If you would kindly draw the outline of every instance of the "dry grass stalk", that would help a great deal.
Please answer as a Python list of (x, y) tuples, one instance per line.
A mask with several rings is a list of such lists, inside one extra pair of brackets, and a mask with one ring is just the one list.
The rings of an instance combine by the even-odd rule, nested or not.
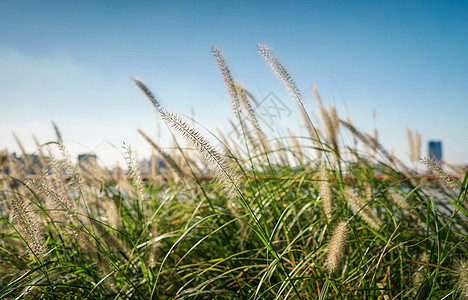
[(444, 161), (444, 166), (448, 168), (455, 176), (461, 179), (463, 179), (467, 171), (466, 167), (462, 165), (455, 165), (448, 163)]
[(68, 190), (61, 186), (63, 183), (58, 182), (54, 179), (51, 178), (51, 175), (47, 174), (39, 181), (33, 180), (27, 182), (28, 186), (36, 190), (38, 194), (42, 195), (46, 200), (44, 204), (50, 209), (49, 213), (54, 219), (58, 221), (65, 222), (70, 221), (72, 224), (75, 220), (74, 218), (77, 212), (77, 208), (75, 202), (71, 198)]
[(151, 154), (150, 167), (150, 175), (153, 180), (157, 177), (159, 173), (159, 169), (158, 160), (154, 151), (153, 150)]
[(391, 190), (389, 190), (389, 199), (401, 209), (404, 214), (408, 214), (411, 208), (407, 201), (407, 199), (404, 199), (400, 194), (395, 191)]
[(332, 204), (332, 196), (328, 175), (328, 173), (324, 162), (322, 162), (319, 167), (318, 171), (319, 183), (318, 181), (319, 192), (322, 200), (322, 204), (325, 212), (326, 217), (329, 221), (331, 220)]
[(373, 145), (373, 149), (372, 149), (375, 154), (377, 152), (378, 140), (379, 137), (378, 130), (376, 127), (374, 130), (374, 138), (373, 136), (374, 141)]
[(326, 126), (329, 137), (329, 141), (333, 148), (336, 161), (340, 160), (339, 159), (339, 148), (338, 144), (339, 126), (339, 120), (337, 115), (335, 106), (331, 106), (330, 110), (329, 119), (328, 117), (329, 124)]
[(414, 161), (414, 152), (415, 150), (413, 137), (412, 132), (410, 128), (411, 127), (406, 127), (407, 134), (407, 138), (409, 150), (409, 155), (412, 161)]
[[(371, 157), (375, 157), (377, 153), (377, 142), (374, 138), (373, 136), (366, 132), (363, 133), (363, 134), (368, 141), (368, 144), (365, 145), (368, 152), (368, 156)], [(392, 159), (393, 158), (393, 154), (391, 154)]]
[(373, 195), (372, 186), (369, 182), (366, 181), (363, 183), (366, 197), (367, 202), (371, 201), (373, 199)]
[[(254, 137), (251, 131), (247, 130), (244, 132), (244, 136), (251, 148), (248, 150), (254, 153), (252, 154), (256, 154), (261, 152), (261, 148), (260, 141)], [(252, 156), (251, 154), (250, 156)]]
[(107, 182), (109, 182), (112, 178), (108, 171), (104, 168), (100, 167), (96, 160), (91, 160), (93, 159), (87, 160), (86, 159), (78, 162), (79, 167), (81, 175), (85, 181), (96, 183), (103, 185)]
[(125, 176), (124, 175), (121, 168), (120, 167), (118, 162), (116, 162), (114, 168), (113, 167), (113, 172), (112, 177), (117, 183), (123, 180)]
[(310, 138), (314, 140), (315, 147), (317, 148), (317, 153), (318, 157), (321, 157), (323, 148), (320, 143), (320, 133), (319, 129), (314, 127), (312, 123), (305, 110), (306, 109), (300, 109), (300, 112), (305, 124), (308, 133)]
[(229, 148), (230, 146), (228, 141), (225, 135), (219, 127), (216, 127), (216, 130), (218, 134), (217, 136), (221, 141), (226, 148)]
[(55, 122), (52, 122), (53, 127), (56, 134), (57, 142), (63, 144), (63, 139), (60, 131), (58, 127)]
[(16, 178), (25, 178), (27, 174), (26, 175), (25, 167), (20, 160), (18, 160), (15, 156), (11, 154), (7, 154), (6, 157), (6, 165), (7, 165), (10, 172), (10, 175)]
[(140, 166), (131, 147), (124, 143), (123, 146), (126, 154), (126, 158), (129, 176), (132, 180), (132, 184), (137, 200), (141, 203), (143, 203), (145, 199), (145, 195), (144, 188), (141, 175), (141, 171)]
[(138, 133), (155, 149), (162, 158), (165, 163), (175, 172), (176, 172), (180, 179), (184, 178), (184, 174), (179, 166), (172, 158), (172, 157), (163, 150), (150, 138), (140, 129), (137, 129)]
[[(358, 140), (355, 134), (353, 132), (352, 136), (354, 145), (356, 146), (358, 142)], [(354, 128), (355, 128), (354, 125), (352, 121), (348, 116), (347, 119), (345, 122), (352, 126)]]
[(136, 78), (132, 78), (133, 83), (136, 85), (136, 86), (150, 102), (153, 106), (156, 111), (160, 111), (161, 110), (161, 106), (159, 102), (154, 95), (149, 89), (140, 79)]
[(348, 188), (346, 188), (345, 193), (346, 199), (351, 207), (364, 221), (366, 223), (374, 230), (378, 231), (382, 225), (382, 222), (377, 215), (373, 210), (373, 209), (366, 205), (362, 198), (358, 196)]
[(39, 155), (38, 155), (41, 166), (43, 169), (46, 165), (46, 161), (42, 148), (42, 144), (41, 146), (36, 136), (34, 134), (33, 137)]
[(241, 123), (240, 112), (240, 102), (238, 97), (238, 93), (232, 77), (231, 72), (227, 65), (225, 60), (220, 51), (217, 47), (213, 46), (212, 51), (215, 58), (220, 69), (225, 84), (227, 88), (229, 97), (231, 101), (232, 108), (235, 115)]
[(154, 227), (153, 225), (152, 232), (150, 233), (150, 237), (153, 242), (152, 243), (148, 249), (149, 253), (148, 258), (150, 265), (150, 266), (155, 267), (157, 262), (159, 249), (159, 240), (158, 236), (159, 234), (158, 227), (153, 223)]
[[(191, 174), (196, 177), (199, 176), (203, 176), (206, 172), (204, 171), (210, 168), (206, 163), (206, 161), (201, 157), (199, 151), (191, 151), (191, 149), (186, 149), (182, 148), (172, 132), (172, 138), (174, 152), (171, 157), (177, 156), (180, 159), (176, 162), (181, 168), (183, 174)], [(190, 182), (187, 182), (183, 179), (184, 182), (189, 186)], [(186, 139), (185, 142), (189, 144)]]
[(238, 158), (242, 157), (240, 152), (239, 147), (235, 147), (231, 146), (231, 144), (227, 139), (224, 133), (218, 128), (217, 127), (218, 137), (222, 143), (223, 144), (224, 154), (226, 158), (227, 163), (233, 166), (233, 170), (238, 163), (238, 162), (236, 158)]
[[(231, 149), (236, 149), (232, 147), (231, 147), (229, 142), (226, 137), (226, 136), (223, 132), (218, 126), (216, 129), (218, 134), (217, 135), (217, 136), (220, 140), (223, 145), (223, 146), (226, 150)], [(227, 152), (226, 155), (228, 154)]]
[(104, 209), (108, 225), (115, 229), (118, 229), (122, 223), (121, 220), (120, 214), (117, 207), (113, 201), (109, 200), (105, 200), (102, 205)]
[[(67, 174), (69, 177), (71, 184), (75, 184), (77, 189), (81, 192), (82, 192), (82, 184), (83, 180), (81, 174), (80, 175), (80, 170), (77, 166), (72, 163), (71, 157), (63, 143), (58, 142), (57, 145), (60, 151), (63, 158), (62, 165), (63, 169), (67, 172)], [(52, 157), (53, 155), (49, 152)], [(85, 201), (85, 199), (82, 200)]]
[(339, 119), (337, 113), (336, 108), (333, 104), (330, 108), (330, 119), (333, 131), (335, 136), (337, 137), (339, 133)]
[(250, 122), (253, 127), (258, 138), (263, 147), (264, 152), (270, 152), (269, 148), (265, 133), (262, 130), (256, 116), (251, 103), (249, 99), (253, 99), (252, 97), (248, 97), (248, 92), (240, 83), (236, 81), (235, 85), (238, 95), (240, 102)]
[(338, 121), (345, 127), (356, 137), (360, 140), (366, 145), (373, 145), (375, 144), (377, 149), (386, 157), (391, 164), (393, 164), (397, 163), (401, 166), (404, 166), (401, 162), (387, 152), (387, 151), (379, 142), (369, 135), (368, 134), (364, 134), (362, 133), (358, 130), (350, 123), (341, 119)]
[(255, 107), (258, 107), (258, 102), (255, 98), (248, 90), (244, 88), (243, 91), (247, 97), (249, 102), (253, 103)]
[(235, 133), (237, 139), (240, 139), (241, 135), (240, 131), (239, 133), (239, 129), (237, 125), (237, 123), (236, 125), (232, 119), (228, 119), (228, 123), (229, 123), (232, 129), (232, 132)]
[(297, 137), (292, 131), (289, 127), (287, 129), (289, 136), (291, 139), (294, 152), (295, 156), (298, 161), (299, 164), (302, 165), (308, 165), (304, 163), (304, 156), (302, 152), (302, 148)]
[[(312, 132), (313, 132), (314, 136), (313, 138), (314, 142), (314, 146), (317, 156), (318, 159), (320, 159), (325, 152), (325, 150), (321, 143), (321, 139), (320, 136), (322, 136), (321, 130), (317, 128), (314, 128)], [(309, 133), (310, 135), (310, 132)]]
[[(89, 205), (88, 201), (94, 199), (87, 194), (87, 190), (83, 188), (83, 177), (80, 169), (72, 161), (70, 155), (65, 147), (64, 143), (57, 142), (57, 145), (60, 151), (63, 158), (62, 163), (62, 169), (65, 171), (69, 181), (70, 186), (74, 185), (75, 189), (79, 196), (79, 200), (81, 201), (88, 217), (90, 212)], [(50, 155), (53, 156), (50, 150)]]
[(242, 137), (248, 149), (249, 144), (254, 152), (258, 153), (259, 149), (259, 144), (251, 135), (243, 121), (241, 114), (241, 104), (243, 104), (246, 109), (247, 115), (252, 123), (257, 134), (261, 138), (261, 131), (248, 101), (247, 98), (241, 99), (243, 95), (243, 88), (239, 88), (240, 84), (236, 84), (232, 77), (231, 72), (225, 60), (220, 51), (217, 47), (213, 46), (212, 51), (219, 67), (225, 84), (227, 89), (231, 104), (232, 109), (240, 125), (240, 131), (237, 127), (231, 120), (230, 123), (238, 135), (239, 141)]
[(416, 131), (415, 137), (415, 141), (414, 146), (415, 146), (414, 153), (414, 161), (418, 161), (420, 159), (421, 155), (421, 135), (419, 131)]
[[(94, 245), (94, 238), (89, 233), (84, 230), (78, 229), (72, 227), (66, 226), (65, 229), (70, 234), (73, 241), (96, 262), (99, 260), (99, 255), (102, 255), (106, 262), (112, 265), (108, 258), (101, 254), (100, 250)], [(99, 267), (100, 263), (97, 263)]]
[(406, 128), (407, 132), (407, 136), (409, 151), (411, 161), (416, 162), (420, 159), (421, 143), (421, 135), (417, 130), (414, 136), (410, 128), (410, 127)]
[(280, 61), (267, 46), (263, 45), (257, 45), (259, 52), (268, 63), (272, 69), (274, 73), (278, 76), (285, 85), (290, 94), (299, 106), (301, 114), (303, 118), (310, 137), (317, 140), (318, 148), (324, 149), (317, 131), (305, 109), (304, 105), (302, 101), (302, 95), (296, 85), (296, 84), (286, 69)]
[(6, 165), (7, 160), (8, 160), (9, 153), (5, 148), (4, 150), (0, 150), (0, 170), (3, 171), (3, 170)]
[(458, 281), (457, 282), (456, 287), (458, 291), (461, 295), (461, 297), (466, 297), (468, 300), (468, 260), (464, 258), (461, 258), (457, 259), (454, 265), (454, 270), (455, 270), (458, 277)]
[(338, 151), (337, 145), (337, 141), (336, 137), (338, 132), (339, 125), (338, 122), (338, 118), (336, 113), (336, 109), (332, 106), (330, 115), (324, 107), (322, 100), (320, 95), (314, 84), (312, 87), (321, 116), (324, 123), (325, 131), (327, 135), (327, 139), (330, 144), (335, 151)]
[(422, 158), (421, 161), (437, 176), (441, 183), (450, 188), (459, 189), (461, 188), (461, 182), (448, 174), (443, 170), (439, 164), (439, 163), (433, 161), (427, 158)]
[(215, 175), (220, 181), (223, 186), (227, 191), (232, 193), (239, 190), (240, 178), (215, 149), (199, 132), (184, 121), (175, 113), (170, 113), (163, 111), (160, 112), (164, 120), (173, 128), (180, 133), (190, 142), (195, 146), (200, 153), (202, 153), (205, 159), (215, 164)]
[(12, 133), (17, 144), (20, 149), (23, 161), (27, 169), (30, 169), (31, 167), (30, 159), (28, 155), (27, 155), (24, 147), (21, 141), (15, 133), (14, 132)]
[(28, 185), (37, 190), (45, 197), (47, 205), (55, 212), (54, 215), (59, 220), (63, 220), (65, 215), (73, 223), (75, 220), (75, 216), (78, 210), (77, 206), (71, 195), (70, 185), (64, 179), (65, 176), (63, 162), (58, 161), (56, 157), (53, 154), (49, 146), (48, 150), (50, 158), (49, 169), (45, 171), (41, 179), (37, 181), (33, 180), (28, 182)]
[(267, 46), (263, 45), (257, 45), (258, 51), (264, 58), (268, 62), (272, 69), (275, 73), (283, 82), (295, 101), (302, 106), (302, 96), (294, 81), (290, 75), (286, 70), (286, 69), (280, 61)]
[(45, 252), (45, 244), (44, 239), (39, 230), (39, 221), (38, 217), (32, 210), (31, 205), (20, 198), (11, 198), (11, 208), (13, 215), (13, 221), (19, 225), (19, 231), (30, 249), (36, 257), (40, 259), (44, 256)]
[(279, 138), (276, 142), (276, 148), (277, 158), (280, 165), (287, 166), (288, 164), (288, 160), (284, 145), (280, 139)]
[(334, 273), (337, 269), (344, 254), (344, 245), (348, 234), (347, 229), (347, 221), (342, 221), (334, 228), (330, 242), (328, 246), (328, 251), (327, 258), (325, 263), (325, 267), (326, 267), (330, 274)]

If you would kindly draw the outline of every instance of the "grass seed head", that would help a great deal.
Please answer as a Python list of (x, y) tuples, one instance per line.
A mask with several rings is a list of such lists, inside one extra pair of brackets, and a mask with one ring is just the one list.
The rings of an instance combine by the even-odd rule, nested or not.
[(460, 297), (466, 297), (468, 300), (468, 260), (465, 258), (460, 258), (454, 263), (454, 268), (458, 277), (457, 286), (456, 284), (457, 289), (462, 296)]
[(371, 207), (367, 206), (363, 199), (348, 188), (345, 191), (346, 200), (347, 200), (350, 206), (362, 219), (366, 223), (374, 230), (378, 231), (382, 225), (382, 222), (377, 215), (372, 209)]
[(344, 253), (344, 245), (348, 234), (347, 229), (347, 221), (342, 221), (334, 228), (332, 236), (330, 242), (328, 246), (328, 253), (325, 265), (330, 274), (334, 273), (337, 269), (342, 258)]
[(440, 164), (427, 158), (422, 158), (421, 160), (435, 175), (439, 179), (441, 183), (447, 187), (455, 189), (460, 189), (461, 185), (460, 181), (459, 181), (448, 174), (441, 168)]
[(319, 179), (318, 186), (320, 195), (322, 199), (322, 204), (327, 218), (330, 222), (332, 207), (332, 196), (329, 181), (328, 175), (327, 171), (325, 167), (325, 163), (322, 162), (319, 167), (318, 178)]
[(27, 243), (30, 249), (38, 258), (42, 258), (45, 253), (45, 242), (43, 237), (38, 228), (39, 222), (38, 216), (33, 212), (30, 204), (21, 198), (12, 198), (11, 202), (13, 217), (14, 222), (19, 225), (19, 231), (24, 239)]
[(160, 112), (164, 120), (173, 128), (180, 133), (202, 154), (207, 161), (209, 161), (215, 165), (215, 176), (229, 193), (229, 195), (233, 195), (234, 192), (239, 190), (240, 177), (238, 175), (227, 163), (223, 158), (207, 140), (194, 128), (184, 121), (175, 113), (170, 113), (163, 111)]

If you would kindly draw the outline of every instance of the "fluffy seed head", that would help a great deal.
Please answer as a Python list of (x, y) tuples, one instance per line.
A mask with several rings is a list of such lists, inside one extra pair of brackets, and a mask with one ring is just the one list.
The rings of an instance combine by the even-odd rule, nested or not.
[(294, 81), (292, 79), (290, 75), (286, 70), (282, 63), (280, 61), (267, 46), (263, 45), (257, 45), (258, 51), (264, 58), (269, 64), (272, 69), (276, 74), (283, 82), (295, 101), (302, 104), (302, 96)]
[(192, 144), (196, 147), (198, 151), (204, 155), (205, 159), (214, 164), (216, 168), (215, 175), (220, 181), (224, 188), (231, 193), (235, 192), (238, 188), (240, 180), (238, 175), (234, 171), (226, 162), (222, 157), (215, 149), (199, 132), (184, 121), (175, 113), (169, 113), (165, 111), (161, 111), (164, 120), (173, 128), (184, 136)]
[(219, 67), (226, 86), (227, 88), (233, 110), (236, 117), (240, 118), (239, 113), (240, 115), (240, 108), (239, 104), (240, 102), (238, 96), (237, 90), (229, 68), (228, 67), (226, 62), (220, 51), (217, 47), (213, 46), (212, 48), (213, 54), (217, 62)]
[(266, 140), (266, 136), (262, 130), (259, 123), (253, 108), (251, 101), (254, 102), (253, 97), (248, 97), (249, 93), (238, 81), (234, 82), (237, 91), (238, 97), (240, 101), (241, 107), (246, 114), (248, 119), (253, 127), (258, 138), (260, 142), (263, 146), (265, 152), (269, 152), (269, 148)]
[(132, 78), (132, 80), (135, 85), (144, 95), (150, 102), (154, 107), (156, 111), (160, 111), (161, 110), (161, 106), (159, 102), (154, 95), (149, 89), (140, 79), (136, 78)]
[(137, 129), (138, 133), (155, 149), (162, 158), (165, 163), (174, 171), (176, 172), (180, 179), (184, 178), (184, 175), (181, 169), (178, 164), (174, 161), (172, 157), (161, 148), (148, 136), (140, 129)]
[(318, 186), (320, 195), (322, 199), (322, 203), (327, 219), (329, 219), (330, 221), (332, 208), (331, 198), (332, 198), (328, 175), (324, 163), (321, 163), (318, 174), (319, 178)]
[(419, 131), (416, 131), (415, 137), (415, 141), (414, 146), (415, 147), (414, 152), (414, 156), (413, 160), (416, 161), (417, 161), (420, 159), (421, 153), (421, 135)]
[(12, 198), (11, 203), (14, 221), (19, 225), (19, 231), (31, 250), (37, 258), (42, 258), (45, 253), (45, 249), (44, 247), (45, 243), (43, 237), (38, 229), (38, 218), (36, 214), (32, 210), (30, 204), (26, 202), (20, 198)]
[(414, 149), (415, 151), (413, 135), (411, 130), (410, 127), (408, 127), (406, 128), (407, 134), (407, 138), (409, 151), (409, 155), (412, 161), (414, 158)]
[(392, 155), (376, 140), (372, 137), (368, 135), (362, 133), (358, 130), (349, 122), (348, 122), (341, 119), (339, 121), (341, 125), (342, 125), (348, 129), (355, 137), (362, 141), (367, 145), (371, 145), (380, 151), (380, 153), (386, 157), (389, 161), (389, 162), (393, 164), (396, 163), (403, 165), (401, 162)]
[(63, 141), (61, 133), (58, 127), (55, 122), (52, 122), (52, 124), (54, 128), (54, 130), (56, 134), (57, 140), (59, 143), (63, 143)]
[(334, 228), (332, 236), (330, 242), (328, 246), (328, 253), (326, 261), (325, 266), (331, 275), (337, 269), (342, 258), (344, 253), (344, 245), (346, 240), (347, 234), (347, 221), (342, 221)]
[(332, 105), (329, 113), (324, 106), (320, 95), (315, 85), (312, 85), (312, 89), (314, 93), (316, 100), (322, 119), (329, 144), (331, 145), (335, 153), (334, 153), (337, 160), (339, 156), (338, 151), (339, 151), (337, 138), (339, 131), (339, 120), (336, 112), (336, 108)]
[(456, 189), (460, 189), (461, 185), (460, 181), (459, 181), (448, 174), (440, 167), (439, 163), (438, 163), (426, 158), (422, 158), (421, 161), (437, 176), (440, 181), (448, 187)]
[(457, 289), (463, 296), (468, 298), (468, 260), (464, 258), (463, 258), (456, 260), (454, 267), (455, 271), (458, 276)]
[(376, 213), (368, 206), (366, 204), (363, 199), (354, 193), (348, 188), (345, 188), (345, 194), (346, 198), (351, 208), (373, 229), (377, 231), (382, 225), (382, 221), (378, 217)]
[(140, 166), (131, 147), (124, 143), (123, 146), (127, 156), (126, 156), (128, 171), (129, 175), (132, 180), (132, 185), (134, 189), (135, 194), (138, 200), (142, 203), (145, 199), (145, 194), (142, 179)]

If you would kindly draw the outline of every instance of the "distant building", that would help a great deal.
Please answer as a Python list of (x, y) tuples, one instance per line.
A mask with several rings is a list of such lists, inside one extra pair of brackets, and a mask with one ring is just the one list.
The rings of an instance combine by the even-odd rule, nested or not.
[(79, 154), (78, 157), (78, 163), (87, 163), (92, 165), (97, 163), (97, 156), (94, 154)]
[(153, 154), (149, 159), (145, 159), (140, 162), (140, 169), (142, 174), (145, 175), (154, 175), (158, 173), (164, 172), (167, 168), (167, 167), (164, 162), (161, 158), (157, 157)]
[(428, 146), (428, 153), (429, 159), (433, 160), (434, 161), (441, 161), (442, 159), (442, 142), (440, 141), (429, 141)]
[[(39, 156), (35, 154), (27, 154), (24, 156), (18, 156), (15, 151), (12, 154), (13, 158), (17, 160), (23, 167), (26, 174), (38, 174), (43, 167), (43, 165)], [(5, 174), (9, 174), (11, 170), (9, 168), (7, 164), (5, 167)]]

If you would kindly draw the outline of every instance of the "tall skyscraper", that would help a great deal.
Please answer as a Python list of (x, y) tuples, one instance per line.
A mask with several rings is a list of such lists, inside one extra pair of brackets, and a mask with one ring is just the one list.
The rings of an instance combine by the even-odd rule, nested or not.
[(436, 161), (441, 161), (442, 159), (442, 142), (440, 141), (429, 141), (428, 146), (428, 153), (429, 159)]

